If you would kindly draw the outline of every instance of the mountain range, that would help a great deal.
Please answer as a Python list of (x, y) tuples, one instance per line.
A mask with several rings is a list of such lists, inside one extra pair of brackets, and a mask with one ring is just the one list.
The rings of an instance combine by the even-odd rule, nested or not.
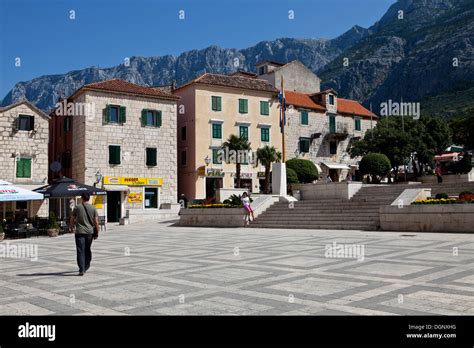
[(445, 116), (466, 116), (474, 114), (474, 0), (399, 0), (392, 5), (381, 19), (368, 29), (356, 25), (336, 39), (308, 39), (282, 38), (271, 41), (264, 41), (246, 49), (233, 49), (211, 46), (204, 49), (187, 51), (178, 56), (168, 55), (156, 57), (131, 57), (129, 63), (109, 68), (91, 67), (62, 74), (42, 76), (28, 81), (17, 83), (1, 102), (5, 105), (26, 98), (44, 110), (51, 109), (60, 95), (67, 96), (84, 84), (117, 77), (140, 85), (155, 86), (169, 85), (174, 81), (179, 85), (205, 72), (228, 74), (240, 70), (254, 72), (256, 63), (267, 59), (284, 63), (298, 59), (322, 79), (322, 88), (334, 88), (340, 96), (357, 100), (377, 112), (379, 104), (386, 100), (420, 102), (422, 114)]

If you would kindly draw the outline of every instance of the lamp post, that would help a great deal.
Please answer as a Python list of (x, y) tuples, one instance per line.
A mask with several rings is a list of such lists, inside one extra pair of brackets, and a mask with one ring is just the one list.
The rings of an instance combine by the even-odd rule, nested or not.
[(95, 174), (95, 181), (94, 186), (95, 188), (97, 184), (101, 181), (103, 176), (99, 169), (98, 169), (96, 173)]

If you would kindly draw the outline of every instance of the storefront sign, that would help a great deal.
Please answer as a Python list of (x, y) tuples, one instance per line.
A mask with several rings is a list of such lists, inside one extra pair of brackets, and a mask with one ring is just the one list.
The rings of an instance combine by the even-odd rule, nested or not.
[(104, 176), (104, 184), (113, 185), (117, 185), (140, 186), (162, 186), (163, 182), (162, 178), (156, 178), (134, 177), (118, 177)]
[(206, 175), (208, 177), (224, 177), (225, 175), (225, 174), (222, 169), (208, 169)]
[[(253, 173), (240, 173), (240, 177), (241, 179), (246, 178), (251, 178), (253, 177)], [(231, 177), (236, 177), (236, 173), (231, 173)]]
[(96, 195), (98, 196), (93, 196), (93, 205), (94, 205), (96, 209), (102, 209), (103, 207), (103, 196), (101, 195)]
[(128, 196), (128, 202), (131, 203), (142, 203), (143, 201), (143, 194), (141, 193), (129, 193)]

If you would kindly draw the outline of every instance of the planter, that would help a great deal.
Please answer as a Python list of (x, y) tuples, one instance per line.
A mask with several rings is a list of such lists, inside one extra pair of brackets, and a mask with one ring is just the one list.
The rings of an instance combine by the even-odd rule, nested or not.
[(47, 232), (48, 236), (51, 237), (57, 237), (59, 234), (59, 229), (48, 229)]
[(5, 233), (1, 232), (3, 233), (0, 233), (0, 241), (3, 241), (5, 236)]

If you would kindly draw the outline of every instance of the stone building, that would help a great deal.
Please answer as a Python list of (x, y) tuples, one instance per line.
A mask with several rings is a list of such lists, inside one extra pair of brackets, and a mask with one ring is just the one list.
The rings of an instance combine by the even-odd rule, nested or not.
[(175, 214), (177, 210), (177, 150), (176, 142), (177, 102), (179, 98), (158, 88), (144, 87), (120, 80), (116, 79), (84, 85), (68, 98), (60, 101), (52, 115), (52, 130), (68, 132), (67, 136), (56, 137), (50, 150), (59, 165), (57, 171), (69, 172), (74, 179), (81, 183), (100, 186), (108, 191), (104, 202), (99, 196), (94, 202), (101, 215), (107, 216), (107, 222), (115, 222), (127, 217), (130, 222), (147, 219), (155, 219)]
[(320, 91), (320, 79), (300, 62), (294, 61), (284, 64), (266, 61), (257, 66), (258, 78), (268, 79), (276, 88), (280, 88), (281, 79), (283, 78), (287, 108), (287, 125), (285, 129), (285, 148), (287, 160), (296, 157), (310, 160), (315, 163), (322, 179), (329, 175), (333, 181), (340, 181), (345, 180), (349, 172), (352, 179), (359, 179), (358, 170), (358, 162), (360, 158), (351, 159), (348, 151), (352, 142), (364, 136), (365, 132), (375, 126), (378, 117), (356, 101), (337, 97), (337, 92), (333, 90)]
[[(185, 195), (189, 200), (193, 199), (216, 198), (218, 188), (231, 191), (236, 187), (236, 167), (235, 162), (223, 160), (218, 155), (223, 143), (233, 134), (248, 137), (253, 152), (266, 145), (273, 146), (281, 152), (281, 136), (279, 124), (278, 91), (271, 84), (248, 73), (238, 73), (231, 75), (220, 75), (207, 73), (175, 89), (174, 94), (181, 97), (178, 116), (178, 141), (179, 193)], [(251, 192), (261, 192), (264, 168), (250, 159), (247, 163), (241, 166), (241, 187)]]
[[(50, 117), (28, 101), (22, 101), (0, 109), (0, 179), (26, 189), (32, 190), (47, 183), (48, 175), (48, 151), (49, 131), (48, 124)], [(24, 201), (0, 203), (0, 213), (6, 212), (6, 218), (44, 217), (48, 216), (48, 200), (42, 201)]]

